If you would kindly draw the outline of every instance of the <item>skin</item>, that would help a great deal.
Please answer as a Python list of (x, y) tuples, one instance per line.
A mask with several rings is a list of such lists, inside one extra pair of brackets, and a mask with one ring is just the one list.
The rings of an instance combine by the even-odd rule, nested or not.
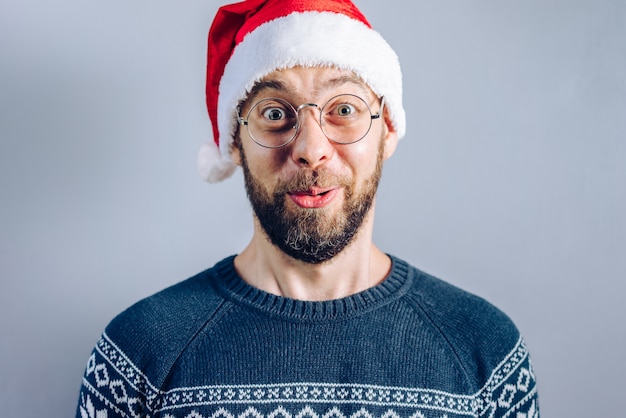
[[(342, 217), (349, 187), (357, 194), (366, 188), (375, 172), (379, 158), (384, 161), (392, 155), (397, 145), (397, 135), (388, 117), (374, 120), (367, 136), (360, 141), (349, 145), (336, 144), (326, 138), (318, 123), (319, 111), (307, 107), (300, 114), (302, 126), (296, 138), (288, 145), (279, 149), (266, 149), (254, 143), (244, 128), (239, 130), (238, 145), (233, 150), (233, 160), (240, 165), (245, 161), (246, 168), (259, 188), (271, 196), (278, 184), (286, 182), (304, 172), (324, 172), (329, 180), (320, 186), (312, 186), (304, 193), (294, 191), (285, 194), (285, 211), (317, 210), (324, 212), (324, 218), (332, 219)], [(318, 301), (336, 299), (354, 294), (380, 283), (390, 271), (391, 261), (372, 241), (375, 204), (375, 197), (357, 233), (344, 249), (324, 262), (314, 263), (298, 260), (282, 251), (270, 241), (257, 217), (253, 214), (254, 230), (251, 241), (235, 259), (235, 268), (243, 279), (253, 286), (270, 293), (299, 300)], [(263, 79), (251, 93), (240, 113), (246, 114), (248, 108), (262, 97), (280, 97), (296, 105), (311, 102), (321, 104), (339, 93), (355, 93), (362, 97), (377, 111), (379, 107), (379, 100), (370, 88), (347, 71), (330, 68), (310, 68), (296, 67), (273, 72)], [(319, 192), (328, 192), (321, 196), (310, 196)]]

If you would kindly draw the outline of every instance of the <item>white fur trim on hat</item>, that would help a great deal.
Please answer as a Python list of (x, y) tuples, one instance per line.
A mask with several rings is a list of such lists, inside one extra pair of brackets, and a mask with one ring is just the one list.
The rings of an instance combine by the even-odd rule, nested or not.
[(232, 160), (230, 155), (223, 155), (218, 149), (214, 141), (206, 141), (200, 148), (198, 152), (197, 165), (197, 169), (202, 179), (211, 183), (215, 183), (224, 180), (232, 175), (237, 167), (237, 166)]

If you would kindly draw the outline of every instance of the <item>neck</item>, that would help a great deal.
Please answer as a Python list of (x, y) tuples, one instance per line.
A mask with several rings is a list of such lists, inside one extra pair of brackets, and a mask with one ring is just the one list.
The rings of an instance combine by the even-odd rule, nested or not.
[(372, 241), (372, 213), (370, 213), (352, 243), (332, 259), (319, 264), (311, 264), (290, 257), (271, 244), (264, 234), (259, 224), (255, 220), (255, 231), (251, 242), (235, 259), (235, 268), (244, 281), (253, 286), (273, 294), (298, 300), (319, 301), (337, 299), (357, 293), (379, 284), (387, 275), (391, 267), (391, 262), (388, 256), (375, 246)]

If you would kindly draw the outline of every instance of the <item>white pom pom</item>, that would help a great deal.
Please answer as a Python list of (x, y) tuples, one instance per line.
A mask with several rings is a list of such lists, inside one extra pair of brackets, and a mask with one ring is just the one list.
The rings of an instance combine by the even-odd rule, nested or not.
[(216, 145), (213, 141), (206, 141), (200, 148), (198, 153), (197, 170), (202, 179), (210, 183), (217, 183), (229, 177), (233, 174), (237, 167), (230, 157), (222, 155)]

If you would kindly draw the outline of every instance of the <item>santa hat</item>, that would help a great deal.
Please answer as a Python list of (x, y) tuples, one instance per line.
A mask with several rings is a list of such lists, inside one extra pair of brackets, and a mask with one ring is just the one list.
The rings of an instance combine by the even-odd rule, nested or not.
[(201, 147), (198, 158), (198, 170), (203, 179), (209, 182), (218, 182), (232, 175), (236, 167), (231, 158), (233, 139), (237, 127), (236, 110), (240, 101), (246, 98), (253, 86), (272, 71), (298, 66), (313, 67), (333, 67), (352, 71), (358, 76), (379, 96), (385, 96), (385, 105), (398, 136), (403, 137), (405, 130), (405, 114), (402, 103), (402, 76), (397, 56), (389, 45), (378, 32), (374, 31), (365, 17), (350, 0), (248, 0), (220, 7), (209, 31), (206, 95), (207, 107), (213, 130), (213, 138)]

